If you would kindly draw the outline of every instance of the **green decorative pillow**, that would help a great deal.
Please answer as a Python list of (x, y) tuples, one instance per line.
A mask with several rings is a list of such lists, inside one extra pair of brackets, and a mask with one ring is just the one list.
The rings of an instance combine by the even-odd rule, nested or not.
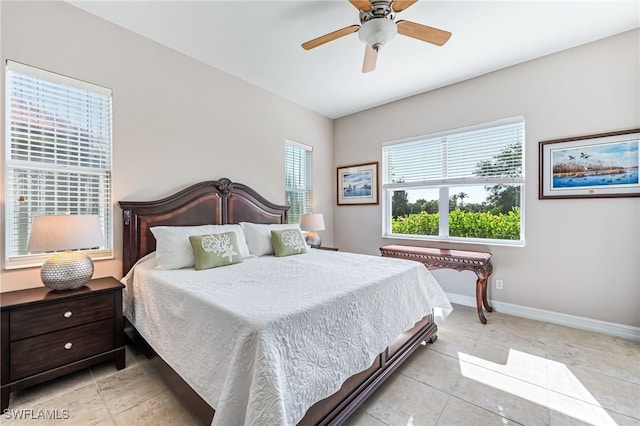
[(229, 265), (242, 262), (243, 260), (238, 246), (235, 232), (225, 232), (227, 233), (190, 236), (189, 239), (193, 249), (195, 258), (195, 269), (200, 270)]
[(272, 242), (275, 252), (275, 256), (280, 257), (304, 253), (307, 251), (307, 245), (300, 229), (285, 229), (283, 230), (272, 230), (271, 233)]

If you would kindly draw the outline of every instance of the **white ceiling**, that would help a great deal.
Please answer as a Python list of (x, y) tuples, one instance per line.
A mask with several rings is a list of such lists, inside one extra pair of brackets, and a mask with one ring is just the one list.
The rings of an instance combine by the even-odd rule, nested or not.
[(302, 50), (301, 43), (349, 25), (359, 24), (358, 11), (347, 0), (291, 1), (101, 1), (69, 0), (71, 4), (319, 113), (332, 119), (430, 90), (629, 30), (640, 27), (640, 2), (636, 0), (612, 1), (420, 1), (398, 15), (396, 19), (404, 19), (447, 30), (454, 33), (448, 43), (440, 47), (399, 35), (381, 50), (376, 71), (366, 74), (361, 73), (364, 45), (354, 33), (309, 51)]

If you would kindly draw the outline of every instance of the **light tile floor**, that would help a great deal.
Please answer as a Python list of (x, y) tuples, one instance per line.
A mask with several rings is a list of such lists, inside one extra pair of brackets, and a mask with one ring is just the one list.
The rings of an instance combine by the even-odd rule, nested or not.
[[(640, 343), (497, 313), (490, 313), (488, 325), (480, 324), (474, 309), (456, 305), (454, 312), (446, 322), (439, 324), (439, 338), (435, 343), (421, 347), (347, 422), (348, 426), (509, 425), (640, 425)], [(133, 347), (127, 346), (127, 368), (118, 372), (112, 363), (106, 363), (11, 395), (10, 411), (0, 417), (1, 424), (147, 425), (195, 425), (199, 424), (159, 378), (145, 358)], [(62, 417), (70, 416), (68, 420), (16, 419), (11, 413), (33, 416), (47, 411)]]

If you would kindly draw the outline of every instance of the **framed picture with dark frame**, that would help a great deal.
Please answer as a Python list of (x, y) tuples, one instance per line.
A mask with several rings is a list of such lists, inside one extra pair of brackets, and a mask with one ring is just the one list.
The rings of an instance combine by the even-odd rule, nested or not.
[(379, 203), (378, 196), (378, 162), (369, 163), (347, 166), (337, 168), (337, 205), (374, 205)]
[(545, 141), (539, 142), (539, 199), (595, 198), (618, 197), (640, 197), (639, 169), (640, 163), (640, 128), (627, 130)]

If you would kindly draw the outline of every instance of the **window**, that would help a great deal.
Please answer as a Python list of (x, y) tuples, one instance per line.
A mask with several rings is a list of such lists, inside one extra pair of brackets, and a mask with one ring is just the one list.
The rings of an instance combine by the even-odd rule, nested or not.
[(7, 60), (6, 73), (6, 178), (5, 267), (9, 269), (41, 264), (50, 255), (32, 254), (26, 251), (33, 216), (55, 214), (99, 214), (105, 242), (104, 246), (88, 251), (93, 258), (111, 257), (112, 243), (111, 191), (112, 125), (112, 90)]
[(286, 204), (291, 207), (288, 213), (288, 219), (289, 223), (298, 223), (302, 214), (311, 212), (312, 200), (312, 147), (288, 140), (285, 143), (285, 196)]
[(387, 143), (383, 144), (383, 237), (457, 241), (476, 241), (521, 245), (524, 241), (523, 216), (524, 182), (524, 117), (513, 118), (410, 140)]

